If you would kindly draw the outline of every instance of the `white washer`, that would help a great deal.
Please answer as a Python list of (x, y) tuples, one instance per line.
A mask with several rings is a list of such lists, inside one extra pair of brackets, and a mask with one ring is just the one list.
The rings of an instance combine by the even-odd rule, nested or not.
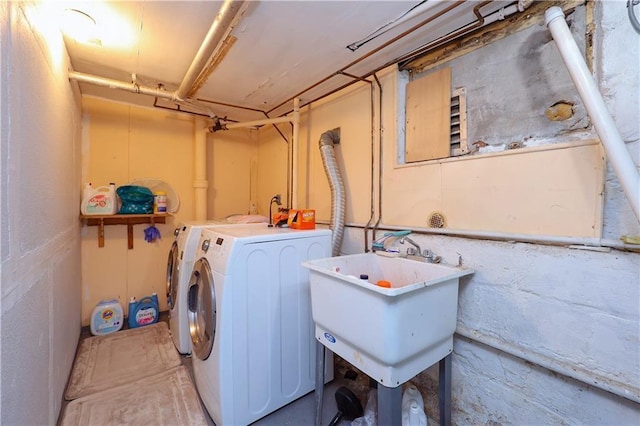
[[(331, 256), (331, 230), (299, 230), (272, 228), (260, 229), (236, 226), (224, 228), (212, 227), (202, 231), (197, 257), (189, 283), (188, 312), (193, 351), (193, 372), (199, 395), (216, 425), (248, 425), (313, 390), (315, 386), (315, 342), (311, 308), (308, 270), (300, 265), (307, 260)], [(327, 381), (333, 378), (332, 362), (327, 362)]]
[[(167, 263), (166, 278), (166, 285), (167, 301), (169, 309), (169, 322), (172, 339), (177, 350), (182, 354), (191, 354), (191, 342), (187, 312), (187, 290), (188, 282), (195, 259), (196, 251), (202, 229), (214, 226), (240, 226), (220, 220), (212, 221), (200, 221), (186, 222), (174, 230), (175, 239), (169, 252)], [(266, 229), (267, 224), (247, 225)]]

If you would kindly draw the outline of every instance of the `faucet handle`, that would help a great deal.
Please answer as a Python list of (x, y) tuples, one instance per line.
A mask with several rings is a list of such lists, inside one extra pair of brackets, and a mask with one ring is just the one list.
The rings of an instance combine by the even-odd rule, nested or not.
[(442, 259), (441, 256), (439, 256), (435, 255), (432, 251), (428, 250), (424, 250), (423, 255), (424, 258), (428, 261), (432, 263), (440, 263)]
[(416, 248), (412, 247), (408, 247), (407, 250), (407, 255), (416, 255), (418, 254)]

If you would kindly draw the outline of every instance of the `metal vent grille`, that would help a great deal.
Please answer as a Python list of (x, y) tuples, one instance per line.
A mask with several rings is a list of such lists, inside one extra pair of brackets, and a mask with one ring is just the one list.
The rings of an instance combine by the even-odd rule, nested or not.
[(463, 155), (469, 152), (467, 144), (466, 113), (466, 92), (465, 88), (458, 88), (453, 91), (453, 95), (451, 99), (451, 125), (450, 136), (451, 156), (458, 156)]
[(429, 217), (428, 221), (429, 227), (434, 228), (444, 228), (446, 225), (446, 221), (445, 216), (441, 213), (437, 212), (433, 212)]

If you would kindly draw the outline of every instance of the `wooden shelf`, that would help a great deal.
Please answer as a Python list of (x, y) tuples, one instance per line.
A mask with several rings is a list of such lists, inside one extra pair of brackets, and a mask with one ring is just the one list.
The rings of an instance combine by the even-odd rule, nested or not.
[(98, 246), (102, 248), (104, 245), (104, 225), (127, 225), (128, 243), (128, 248), (133, 250), (133, 225), (140, 224), (146, 224), (165, 223), (168, 214), (127, 214), (105, 215), (84, 215), (80, 214), (80, 219), (83, 223), (89, 226), (98, 226)]

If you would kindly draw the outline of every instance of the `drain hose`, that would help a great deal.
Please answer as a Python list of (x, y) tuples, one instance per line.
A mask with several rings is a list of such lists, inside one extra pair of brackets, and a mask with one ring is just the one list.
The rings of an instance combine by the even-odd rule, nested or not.
[(327, 131), (321, 135), (319, 143), (324, 170), (328, 178), (331, 191), (331, 211), (330, 228), (332, 231), (332, 256), (338, 256), (340, 252), (344, 228), (345, 218), (345, 190), (336, 159), (334, 149), (334, 145), (340, 142), (340, 136), (339, 129), (335, 129)]

